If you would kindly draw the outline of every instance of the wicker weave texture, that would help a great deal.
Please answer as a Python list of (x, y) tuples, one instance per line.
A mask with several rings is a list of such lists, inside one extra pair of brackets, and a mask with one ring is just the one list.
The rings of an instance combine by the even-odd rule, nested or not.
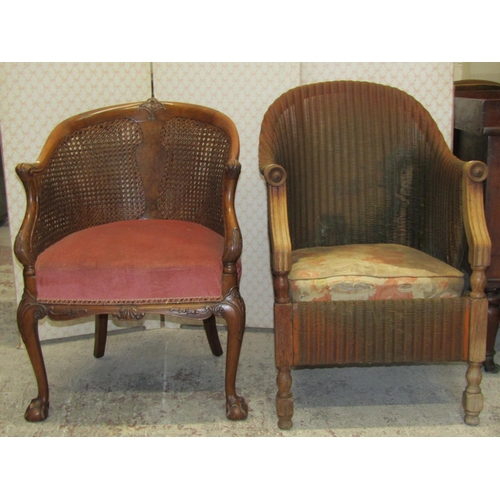
[[(33, 246), (36, 255), (62, 238), (74, 232), (101, 224), (147, 217), (148, 200), (159, 208), (155, 217), (196, 222), (210, 228), (220, 234), (224, 235), (223, 210), (223, 178), (229, 155), (230, 143), (227, 134), (221, 129), (209, 123), (184, 117), (167, 117), (166, 119), (147, 122), (147, 133), (156, 137), (157, 144), (165, 151), (166, 162), (156, 164), (156, 159), (138, 152), (145, 140), (143, 124), (132, 119), (126, 118), (104, 121), (84, 127), (67, 135), (56, 148), (41, 178), (41, 184), (39, 217), (35, 224)], [(157, 177), (156, 186), (150, 179)]]
[(140, 218), (144, 212), (145, 206), (143, 185), (136, 161), (135, 150), (142, 141), (142, 131), (137, 123), (128, 119), (119, 119), (85, 127), (66, 136), (57, 147), (42, 177), (39, 214), (34, 233), (34, 247), (36, 254), (62, 238), (74, 232), (105, 223)]
[(160, 142), (166, 148), (168, 158), (162, 178), (159, 192), (158, 207), (163, 218), (167, 219), (186, 220), (204, 225), (222, 235), (224, 234), (222, 196), (223, 178), (229, 151), (229, 141), (227, 135), (219, 128), (210, 124), (184, 118), (178, 117), (166, 121), (162, 128)]
[[(350, 364), (377, 364), (435, 362), (466, 359), (468, 335), (468, 298), (453, 299), (350, 301), (303, 303), (294, 304), (294, 366)], [(299, 332), (309, 332), (305, 336)]]
[[(438, 128), (426, 110), (412, 97), (397, 89), (365, 82), (325, 82), (298, 87), (284, 94), (269, 108), (262, 125), (259, 156), (261, 166), (275, 163), (283, 166), (287, 173), (288, 207), (292, 245), (294, 249), (329, 245), (368, 243), (395, 243), (414, 247), (457, 267), (461, 262), (465, 247), (461, 210), (461, 192), (455, 188), (461, 177), (459, 162), (451, 154)], [(438, 161), (446, 167), (438, 170), (434, 167)]]

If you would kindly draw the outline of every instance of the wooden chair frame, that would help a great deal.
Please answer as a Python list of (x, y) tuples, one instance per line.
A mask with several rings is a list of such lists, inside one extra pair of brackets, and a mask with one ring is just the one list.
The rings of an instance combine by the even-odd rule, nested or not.
[[(120, 320), (139, 320), (147, 314), (162, 314), (202, 320), (212, 353), (217, 356), (223, 355), (217, 331), (215, 317), (222, 317), (227, 324), (228, 334), (225, 385), (227, 418), (239, 421), (247, 416), (247, 406), (243, 398), (236, 394), (235, 382), (245, 323), (245, 304), (239, 292), (238, 262), (242, 251), (242, 240), (234, 204), (237, 181), (240, 173), (238, 132), (233, 122), (224, 114), (206, 107), (190, 104), (157, 101), (154, 97), (146, 102), (125, 104), (90, 111), (68, 119), (58, 125), (50, 135), (37, 161), (18, 165), (16, 170), (25, 188), (27, 199), (26, 213), (15, 243), (15, 254), (24, 267), (24, 293), (18, 308), (18, 325), (35, 373), (39, 393), (28, 406), (24, 417), (29, 421), (40, 421), (47, 418), (49, 410), (49, 386), (38, 331), (38, 321), (44, 317), (59, 321), (69, 320), (94, 315), (96, 319), (94, 357), (104, 356), (106, 342), (108, 315)], [(41, 250), (35, 240), (35, 228), (40, 217), (41, 201), (44, 194), (41, 185), (55, 150), (66, 137), (87, 127), (114, 120), (131, 120), (139, 126), (144, 138), (143, 144), (137, 149), (136, 159), (145, 193), (145, 209), (139, 219), (162, 219), (158, 206), (158, 185), (165, 162), (165, 150), (158, 145), (158, 132), (163, 122), (174, 118), (181, 118), (209, 124), (223, 131), (227, 138), (229, 146), (221, 187), (222, 197), (214, 202), (222, 204), (221, 212), (223, 217), (221, 224), (224, 239), (222, 286), (222, 300), (214, 302), (144, 303), (137, 302), (81, 304), (75, 303), (45, 303), (37, 298), (37, 286), (35, 265)], [(80, 213), (85, 213), (86, 207), (82, 205)], [(189, 171), (185, 179), (189, 182)]]
[[(419, 126), (426, 129), (435, 150), (435, 169), (444, 168), (451, 174), (446, 180), (442, 193), (449, 189), (461, 196), (461, 213), (451, 214), (456, 225), (465, 232), (468, 246), (468, 261), (472, 271), (470, 275), (470, 289), (460, 299), (464, 312), (455, 317), (464, 324), (465, 335), (458, 340), (458, 345), (465, 344), (459, 356), (451, 360), (461, 359), (468, 362), (467, 383), (463, 396), (466, 423), (472, 425), (479, 424), (479, 414), (483, 407), (483, 396), (480, 389), (481, 365), (485, 358), (486, 327), (488, 305), (484, 291), (486, 281), (485, 272), (490, 262), (491, 244), (485, 220), (483, 198), (483, 182), (487, 175), (487, 166), (479, 161), (463, 162), (453, 156), (429, 114), (413, 98), (398, 90), (366, 82), (322, 82), (292, 89), (277, 99), (265, 114), (260, 134), (259, 165), (260, 171), (267, 184), (268, 200), (268, 220), (274, 293), (274, 325), (278, 391), (276, 403), (279, 428), (291, 429), (294, 406), (291, 370), (298, 367), (321, 366), (386, 364), (406, 362), (423, 362), (444, 361), (444, 355), (421, 352), (411, 361), (412, 353), (402, 350), (391, 357), (347, 356), (339, 364), (336, 350), (316, 356), (312, 351), (318, 349), (318, 343), (328, 327), (331, 343), (337, 334), (331, 322), (335, 320), (340, 324), (339, 315), (348, 315), (350, 324), (364, 324), (367, 310), (380, 318), (403, 317), (407, 325), (414, 324), (418, 315), (411, 300), (392, 300), (387, 308), (374, 312), (383, 301), (359, 301), (346, 306), (345, 312), (337, 313), (329, 306), (322, 307), (316, 302), (293, 303), (290, 296), (290, 285), (288, 277), (292, 267), (293, 239), (290, 220), (291, 213), (322, 203), (316, 199), (308, 205), (302, 200), (290, 199), (290, 195), (321, 174), (318, 166), (323, 164), (323, 169), (332, 168), (326, 135), (315, 134), (302, 119), (301, 112), (311, 120), (322, 115), (329, 127), (333, 122), (342, 130), (344, 120), (335, 121), (339, 112), (334, 104), (337, 93), (343, 96), (355, 85), (356, 103), (368, 100), (370, 95), (382, 95), (396, 110), (404, 106), (413, 108), (420, 119)], [(309, 172), (295, 182), (295, 191), (289, 186), (291, 173), (286, 158), (299, 170)], [(431, 334), (440, 332), (441, 325), (451, 318), (451, 313), (437, 314), (431, 325)], [(378, 130), (383, 130), (385, 125), (382, 117), (376, 116)], [(295, 238), (300, 240), (305, 231), (294, 230)], [(316, 246), (313, 242), (301, 242), (300, 248)], [(444, 301), (437, 304), (445, 304), (448, 299), (434, 299)], [(287, 136), (287, 129), (295, 132)], [(297, 144), (308, 144), (308, 149)], [(366, 117), (358, 116), (360, 122)], [(365, 327), (363, 335), (370, 329)]]

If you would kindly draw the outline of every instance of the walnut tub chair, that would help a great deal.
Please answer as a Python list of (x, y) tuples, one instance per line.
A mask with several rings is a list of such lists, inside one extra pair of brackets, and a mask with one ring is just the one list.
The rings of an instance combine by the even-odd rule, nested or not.
[(286, 92), (270, 106), (262, 121), (259, 150), (259, 168), (267, 183), (269, 227), (274, 294), (275, 354), (278, 371), (277, 415), (280, 429), (292, 428), (293, 404), (291, 368), (305, 367), (443, 362), (463, 360), (468, 362), (463, 402), (466, 424), (477, 425), (484, 401), (480, 388), (482, 362), (485, 357), (487, 306), (484, 292), (485, 270), (489, 264), (491, 245), (484, 217), (482, 182), (487, 174), (487, 166), (480, 162), (462, 162), (452, 154), (431, 116), (415, 99), (398, 89), (373, 83), (350, 81), (338, 81), (304, 85)]
[(18, 165), (16, 170), (25, 187), (27, 198), (26, 214), (15, 243), (15, 254), (24, 267), (24, 293), (18, 309), (18, 325), (36, 376), (39, 393), (26, 410), (25, 418), (30, 422), (47, 419), (49, 408), (49, 389), (38, 333), (38, 320), (46, 316), (56, 321), (96, 315), (94, 356), (103, 357), (106, 342), (108, 314), (122, 320), (139, 319), (150, 313), (195, 318), (203, 321), (209, 344), (214, 356), (223, 355), (214, 317), (223, 317), (228, 327), (225, 385), (227, 418), (235, 420), (245, 419), (247, 412), (246, 402), (235, 392), (235, 381), (245, 322), (245, 304), (239, 293), (240, 260), (242, 241), (234, 205), (235, 190), (240, 172), (238, 133), (232, 121), (220, 112), (202, 106), (158, 101), (153, 98), (144, 103), (124, 104), (83, 113), (60, 123), (50, 135), (36, 163)]

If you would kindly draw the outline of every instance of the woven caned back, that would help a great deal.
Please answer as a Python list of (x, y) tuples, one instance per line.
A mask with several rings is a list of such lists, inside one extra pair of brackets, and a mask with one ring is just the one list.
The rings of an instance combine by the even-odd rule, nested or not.
[(162, 217), (168, 219), (187, 220), (201, 224), (223, 235), (224, 231), (223, 220), (222, 192), (224, 171), (228, 160), (229, 140), (224, 131), (213, 125), (188, 118), (176, 117), (166, 121), (162, 128), (160, 140), (167, 152), (167, 160), (159, 188), (158, 208)]
[(29, 198), (28, 211), (31, 215), (25, 221), (25, 240), (20, 241), (20, 253), (24, 252), (27, 261), (33, 260), (47, 248), (68, 235), (91, 227), (124, 220), (145, 219), (168, 219), (195, 222), (224, 235), (224, 190), (228, 185), (225, 172), (229, 164), (237, 163), (239, 152), (239, 140), (236, 128), (229, 117), (213, 109), (189, 103), (161, 102), (152, 98), (142, 103), (126, 103), (90, 111), (71, 117), (57, 125), (45, 143), (36, 164), (19, 164), (16, 170), (27, 187), (35, 194)]
[[(397, 243), (421, 249), (458, 265), (463, 251), (464, 236), (458, 235), (453, 255), (449, 255), (449, 242), (430, 241), (425, 227), (446, 222), (447, 214), (427, 203), (428, 194), (433, 188), (435, 174), (432, 169), (437, 157), (443, 154), (447, 147), (442, 135), (427, 111), (411, 96), (395, 88), (366, 82), (338, 81), (305, 85), (289, 91), (276, 100), (269, 109), (263, 121), (260, 145), (260, 158), (269, 158), (284, 167), (287, 173), (288, 207), (292, 245), (294, 249), (307, 247), (365, 243)], [(441, 193), (449, 198), (447, 210), (460, 212), (460, 194)], [(458, 176), (461, 172), (451, 170), (443, 175)]]
[(88, 126), (68, 134), (59, 144), (52, 155), (41, 180), (40, 217), (35, 226), (33, 245), (37, 254), (55, 242), (75, 231), (110, 222), (139, 218), (143, 215), (145, 207), (144, 190), (136, 159), (136, 148), (144, 141), (140, 125), (129, 119), (118, 119)]

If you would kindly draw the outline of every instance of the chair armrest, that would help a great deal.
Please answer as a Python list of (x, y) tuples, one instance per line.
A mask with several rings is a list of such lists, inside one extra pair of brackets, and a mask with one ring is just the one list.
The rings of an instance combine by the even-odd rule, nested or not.
[(463, 195), (464, 185), (464, 168), (467, 163), (454, 156), (447, 146), (442, 143), (427, 153), (427, 163), (415, 171), (423, 176), (418, 184), (422, 187), (418, 188), (423, 198), (415, 208), (419, 211), (419, 225), (413, 229), (415, 237), (418, 242), (415, 247), (436, 258), (445, 262), (459, 270), (462, 266), (467, 243), (464, 221), (464, 199)]
[(39, 200), (39, 177), (43, 169), (38, 161), (37, 163), (23, 163), (16, 166), (16, 171), (24, 187), (26, 194), (26, 212), (20, 229), (15, 239), (14, 250), (16, 256), (20, 263), (26, 266), (34, 266), (37, 255), (34, 249), (33, 243), (34, 229), (38, 214)]
[[(266, 182), (268, 191), (268, 227), (270, 243), (271, 261), (271, 268), (275, 281), (274, 286), (276, 299), (280, 294), (284, 300), (288, 295), (288, 291), (284, 289), (288, 284), (287, 277), (291, 269), (292, 261), (292, 248), (288, 213), (287, 190), (287, 173), (282, 164), (283, 159), (280, 153), (282, 147), (287, 148), (282, 144), (287, 142), (288, 134), (280, 135), (278, 123), (281, 116), (281, 109), (274, 109), (273, 105), (265, 115), (261, 128), (259, 140), (259, 170)], [(282, 294), (278, 292), (279, 287), (283, 289)]]
[[(456, 267), (462, 263), (464, 230), (469, 253), (468, 260), (472, 267), (486, 267), (490, 264), (491, 243), (487, 229), (484, 209), (483, 190), (483, 182), (487, 176), (488, 170), (486, 165), (480, 161), (465, 162), (454, 156), (446, 147), (440, 153), (434, 156), (434, 164), (427, 169), (429, 176), (426, 191), (426, 225), (425, 229), (430, 235), (423, 249), (428, 253)], [(443, 228), (449, 228), (446, 232)]]
[(269, 164), (260, 169), (267, 183), (268, 189), (268, 223), (270, 243), (271, 259), (271, 267), (274, 279), (274, 287), (275, 299), (277, 303), (284, 303), (289, 302), (288, 291), (289, 284), (287, 278), (292, 266), (292, 248), (289, 227), (287, 199), (286, 172), (282, 166), (275, 164)]
[(465, 229), (469, 248), (468, 260), (473, 270), (471, 281), (472, 291), (471, 296), (474, 298), (480, 298), (484, 297), (484, 289), (486, 282), (485, 271), (490, 264), (491, 252), (491, 240), (488, 232), (484, 210), (483, 187), (483, 182), (486, 178), (488, 173), (488, 168), (484, 163), (477, 161), (472, 161), (464, 164), (463, 171), (463, 188), (462, 192), (463, 200), (463, 212)]
[(287, 200), (286, 171), (280, 165), (273, 164), (264, 168), (264, 174), (268, 187), (268, 210), (269, 232), (271, 248), (271, 264), (273, 273), (288, 274), (291, 269), (291, 256), (292, 248), (289, 227)]
[(235, 196), (237, 183), (241, 170), (241, 165), (238, 160), (232, 159), (227, 163), (224, 174), (223, 183), (223, 211), (224, 233), (224, 252), (222, 257), (224, 269), (224, 287), (227, 293), (237, 283), (237, 264), (242, 252), (242, 238), (235, 210)]

